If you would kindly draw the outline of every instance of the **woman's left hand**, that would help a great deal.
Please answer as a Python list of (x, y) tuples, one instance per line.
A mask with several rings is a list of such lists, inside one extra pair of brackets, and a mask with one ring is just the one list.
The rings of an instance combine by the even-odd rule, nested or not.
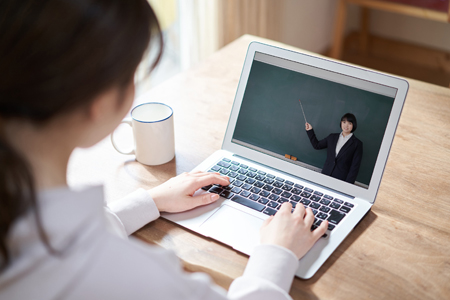
[(222, 176), (218, 173), (205, 172), (195, 171), (197, 172), (183, 173), (148, 191), (154, 201), (160, 212), (173, 212), (171, 213), (186, 211), (199, 206), (209, 204), (219, 199), (219, 195), (211, 193), (200, 195), (193, 197), (194, 193), (203, 186), (207, 186), (213, 184), (219, 184), (223, 186), (226, 186), (230, 184), (228, 176)]

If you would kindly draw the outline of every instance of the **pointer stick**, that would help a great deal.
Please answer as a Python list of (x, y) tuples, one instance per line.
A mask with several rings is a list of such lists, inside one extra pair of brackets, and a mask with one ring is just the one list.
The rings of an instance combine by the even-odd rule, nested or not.
[(301, 103), (301, 102), (300, 98), (299, 101), (302, 111), (305, 121), (306, 124), (307, 122), (306, 118), (303, 107)]

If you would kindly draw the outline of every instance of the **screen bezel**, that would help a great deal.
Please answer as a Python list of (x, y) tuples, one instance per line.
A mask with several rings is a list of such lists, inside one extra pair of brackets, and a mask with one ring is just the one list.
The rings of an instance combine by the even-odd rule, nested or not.
[[(409, 86), (408, 82), (404, 79), (335, 61), (312, 55), (293, 51), (253, 41), (249, 46), (239, 82), (223, 143), (221, 148), (235, 154), (267, 166), (331, 189), (355, 197), (374, 203), (398, 124)], [(241, 105), (256, 51), (262, 53), (305, 65), (338, 73), (344, 75), (363, 79), (375, 83), (395, 88), (397, 91), (375, 166), (372, 175), (368, 189), (351, 184), (296, 165), (289, 162), (232, 142), (234, 132)]]

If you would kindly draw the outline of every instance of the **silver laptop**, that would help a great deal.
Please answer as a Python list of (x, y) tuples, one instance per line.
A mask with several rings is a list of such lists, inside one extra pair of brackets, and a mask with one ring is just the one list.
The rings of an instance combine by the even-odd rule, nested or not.
[[(327, 232), (300, 261), (296, 275), (305, 279), (311, 278), (321, 266), (370, 209), (374, 204), (408, 89), (407, 81), (381, 73), (259, 43), (253, 42), (249, 46), (221, 150), (214, 153), (194, 169), (220, 173), (229, 176), (232, 182), (230, 186), (207, 186), (196, 193), (217, 193), (222, 196), (216, 203), (179, 214), (163, 214), (163, 217), (189, 229), (228, 245), (241, 252), (249, 255), (259, 242), (259, 229), (264, 219), (276, 213), (282, 203), (289, 201), (294, 206), (300, 203), (312, 209), (316, 218), (313, 228), (328, 219), (329, 227)], [(342, 163), (340, 154), (351, 150), (351, 142), (347, 141), (334, 159), (336, 166), (324, 165), (329, 158), (328, 148), (315, 149), (305, 129), (305, 121), (311, 124), (318, 141), (341, 134), (341, 117), (348, 113), (353, 114), (357, 121), (357, 127), (353, 134), (363, 145), (359, 157)], [(333, 154), (337, 143), (329, 142)], [(350, 169), (351, 175), (345, 175), (345, 169)]]

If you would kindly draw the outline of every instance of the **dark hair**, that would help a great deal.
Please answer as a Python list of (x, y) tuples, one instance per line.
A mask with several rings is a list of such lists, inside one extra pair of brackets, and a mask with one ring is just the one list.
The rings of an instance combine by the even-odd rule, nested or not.
[(22, 154), (9, 144), (4, 132), (4, 123), (12, 119), (21, 119), (40, 125), (63, 113), (88, 106), (94, 98), (112, 87), (119, 87), (122, 92), (134, 78), (134, 74), (151, 40), (156, 37), (159, 44), (158, 52), (151, 69), (158, 63), (162, 53), (162, 34), (155, 14), (146, 0), (1, 0), (0, 6), (0, 186), (0, 269), (6, 268), (11, 260), (6, 240), (13, 222), (30, 209), (36, 214), (37, 226), (40, 237), (49, 251), (54, 252), (42, 228), (36, 201), (36, 188), (29, 163)]
[[(341, 118), (341, 122), (343, 121), (347, 121), (351, 123), (352, 123), (353, 127), (351, 132), (353, 133), (357, 128), (357, 121), (355, 116), (351, 113), (347, 113)], [(340, 126), (341, 128), (341, 124), (340, 122)]]

